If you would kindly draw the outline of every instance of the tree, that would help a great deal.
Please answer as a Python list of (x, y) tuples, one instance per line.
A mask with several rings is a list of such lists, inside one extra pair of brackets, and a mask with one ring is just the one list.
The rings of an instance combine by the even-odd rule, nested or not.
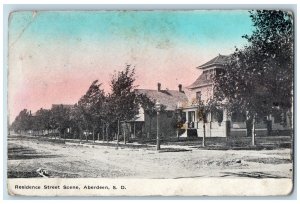
[(184, 125), (185, 121), (186, 122), (183, 116), (181, 115), (185, 114), (181, 111), (183, 110), (178, 109), (176, 111), (175, 109), (175, 114), (173, 114), (171, 121), (171, 125), (176, 131), (176, 135), (179, 142), (180, 131)]
[(206, 145), (206, 128), (205, 124), (207, 123), (207, 115), (210, 110), (209, 110), (208, 106), (205, 106), (203, 102), (204, 101), (199, 100), (198, 103), (197, 113), (198, 117), (199, 120), (202, 121), (203, 127), (203, 132), (202, 147), (205, 147)]
[(23, 109), (18, 115), (14, 121), (11, 126), (14, 131), (19, 132), (22, 134), (22, 131), (32, 130), (32, 118), (31, 111), (26, 110), (28, 109)]
[(250, 36), (246, 35), (242, 37), (247, 39), (249, 44), (242, 49), (238, 49), (231, 55), (229, 60), (225, 67), (225, 71), (215, 76), (215, 81), (214, 101), (226, 101), (225, 107), (231, 112), (237, 110), (241, 111), (247, 114), (247, 118), (252, 124), (252, 145), (255, 145), (255, 118), (266, 116), (279, 111), (286, 111), (290, 109), (292, 104), (293, 78), (293, 18), (291, 13), (283, 11), (269, 10), (259, 10), (249, 12), (255, 29)]
[(70, 127), (70, 115), (71, 107), (68, 107), (61, 104), (62, 105), (57, 105), (52, 107), (51, 110), (51, 123), (53, 123), (53, 127), (58, 129), (60, 137), (61, 138), (63, 134), (64, 136), (64, 140), (65, 138), (66, 129)]
[(148, 114), (150, 118), (149, 128), (150, 132), (147, 134), (151, 135), (152, 133), (151, 134), (152, 125), (152, 121), (153, 117), (157, 114), (157, 111), (155, 109), (155, 101), (151, 100), (147, 95), (143, 94), (137, 94), (137, 97), (136, 102), (140, 104), (144, 111), (144, 113)]
[(33, 123), (35, 127), (34, 129), (38, 131), (42, 131), (51, 129), (51, 111), (46, 109), (40, 108), (36, 113), (33, 119), (34, 121)]
[(277, 107), (286, 110), (290, 108), (292, 104), (293, 78), (294, 57), (293, 50), (294, 39), (293, 18), (292, 13), (285, 11), (268, 11), (264, 10), (262, 11), (250, 12), (250, 16), (256, 29), (251, 36), (244, 36), (250, 44), (251, 52), (253, 52), (251, 61), (256, 59), (259, 63), (256, 71), (253, 67), (253, 73), (260, 76), (256, 77), (265, 81), (256, 89), (263, 88), (264, 95), (267, 91), (269, 94), (269, 106), (273, 111), (273, 109), (277, 110)]
[[(132, 119), (138, 112), (139, 106), (138, 108), (138, 103), (136, 103), (136, 95), (134, 91), (135, 73), (135, 69), (130, 67), (132, 66), (131, 65), (127, 65), (125, 69), (125, 70), (115, 73), (112, 78), (110, 84), (112, 93), (111, 94), (110, 99), (110, 103), (112, 103), (114, 108), (115, 109), (111, 110), (113, 115), (116, 117), (117, 127), (117, 140), (118, 140), (120, 132), (120, 121), (127, 121)], [(124, 134), (124, 143), (126, 143), (126, 137)]]
[(73, 130), (74, 135), (76, 131), (78, 134), (80, 141), (82, 140), (82, 136), (83, 130), (86, 126), (86, 122), (85, 122), (83, 110), (81, 106), (80, 106), (76, 103), (72, 109), (70, 111), (70, 125)]
[[(149, 134), (151, 135), (152, 124), (152, 120), (155, 115), (157, 115), (157, 111), (155, 106), (156, 102), (156, 100), (153, 100), (147, 96), (148, 95), (141, 93), (143, 94), (138, 93), (140, 94), (136, 94), (136, 100), (135, 102), (140, 105), (143, 109), (145, 114), (147, 114), (150, 118), (149, 130), (150, 130)], [(177, 116), (173, 116), (171, 123), (171, 126), (175, 128), (176, 128), (177, 122), (178, 117)], [(160, 111), (158, 112), (162, 113), (165, 112), (166, 108), (166, 106), (162, 104), (160, 104)], [(176, 126), (175, 124), (176, 122)]]
[[(79, 109), (83, 117), (85, 126), (88, 131), (88, 133), (91, 129), (93, 136), (93, 140), (95, 143), (95, 132), (96, 128), (100, 125), (104, 118), (104, 108), (105, 96), (104, 92), (101, 88), (100, 90), (101, 83), (98, 83), (98, 80), (95, 80), (90, 86), (85, 95), (81, 97), (79, 101), (78, 102)], [(88, 140), (88, 136), (86, 136), (86, 140)]]
[(110, 131), (109, 131), (113, 125), (116, 121), (117, 116), (116, 115), (117, 112), (115, 110), (116, 104), (115, 106), (115, 101), (111, 94), (108, 94), (105, 99), (103, 106), (103, 110), (104, 115), (103, 116), (104, 124), (103, 128), (104, 128), (103, 132), (106, 137), (107, 142), (109, 141)]

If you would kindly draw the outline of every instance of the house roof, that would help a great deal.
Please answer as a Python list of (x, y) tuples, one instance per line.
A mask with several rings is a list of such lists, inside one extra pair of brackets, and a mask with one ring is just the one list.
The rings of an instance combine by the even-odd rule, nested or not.
[[(216, 65), (224, 65), (227, 61), (229, 58), (229, 56), (219, 54), (219, 55), (207, 62), (202, 65), (201, 65), (196, 68), (203, 69), (209, 68)], [(210, 77), (209, 76), (208, 78), (206, 73), (202, 73), (196, 80), (197, 81), (193, 82), (190, 86), (186, 87), (190, 89), (196, 88), (202, 86), (211, 84), (213, 81), (214, 80)]]
[(219, 53), (219, 55), (207, 62), (202, 65), (201, 65), (196, 68), (203, 69), (216, 65), (224, 65), (227, 61), (229, 58), (229, 56), (224, 55), (220, 55)]
[(165, 106), (166, 106), (166, 110), (174, 110), (176, 109), (179, 102), (184, 102), (188, 101), (188, 99), (184, 92), (180, 92), (176, 90), (165, 90), (157, 91), (159, 90), (140, 89), (136, 89), (135, 91), (140, 94), (144, 94), (154, 101), (158, 101), (161, 104)]
[(207, 78), (206, 73), (202, 73), (196, 80), (197, 81), (193, 82), (190, 86), (186, 87), (190, 89), (196, 88), (202, 86), (211, 84), (213, 81), (214, 80), (210, 77), (211, 78)]

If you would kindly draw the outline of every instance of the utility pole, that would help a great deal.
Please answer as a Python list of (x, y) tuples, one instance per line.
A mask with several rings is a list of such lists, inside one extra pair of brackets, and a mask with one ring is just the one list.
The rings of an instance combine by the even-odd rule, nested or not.
[(159, 117), (161, 108), (161, 104), (158, 102), (156, 102), (155, 106), (157, 113), (157, 142), (156, 149), (159, 150), (160, 150), (160, 140), (159, 125)]
[(253, 117), (253, 121), (252, 124), (253, 122), (252, 127), (252, 146), (255, 146), (255, 124), (256, 120), (255, 122), (256, 115), (256, 113)]

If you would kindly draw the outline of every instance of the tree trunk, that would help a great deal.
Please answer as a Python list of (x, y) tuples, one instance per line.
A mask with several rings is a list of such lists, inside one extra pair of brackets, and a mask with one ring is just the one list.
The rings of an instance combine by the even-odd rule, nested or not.
[[(125, 138), (126, 137), (125, 130), (123, 130), (123, 137)], [(126, 143), (125, 142), (125, 144), (126, 144)]]
[(136, 138), (136, 123), (134, 121), (134, 132), (133, 137)]
[(80, 127), (79, 134), (80, 144), (82, 141), (82, 129)]
[(205, 123), (203, 119), (203, 134), (202, 147), (205, 147), (206, 145), (206, 136)]
[(255, 117), (254, 115), (252, 122), (252, 146), (255, 146)]
[(150, 118), (150, 122), (149, 126), (150, 124), (149, 133), (149, 138), (151, 138), (151, 134), (152, 122), (152, 115)]
[(176, 133), (178, 141), (179, 141), (179, 131), (180, 130), (176, 129)]
[(124, 134), (124, 144), (126, 144), (126, 134)]
[(97, 134), (98, 137), (98, 141), (100, 141), (100, 133)]
[(95, 128), (93, 128), (93, 143), (95, 143)]
[(105, 142), (105, 125), (103, 125), (102, 130), (103, 142)]
[[(130, 136), (131, 132), (131, 126), (130, 124), (130, 129), (128, 125), (126, 125), (127, 133), (129, 133)], [(124, 139), (126, 139), (127, 135), (124, 129)], [(124, 141), (126, 142), (126, 140)], [(126, 144), (127, 143), (125, 143), (125, 144)]]
[(109, 136), (108, 135), (109, 133), (108, 128), (109, 130), (109, 125), (106, 125), (106, 134), (107, 144), (109, 141)]
[(160, 150), (160, 140), (159, 125), (159, 112), (157, 112), (157, 142), (156, 149), (159, 150)]
[(119, 136), (120, 126), (120, 122), (118, 118), (118, 122), (117, 133), (117, 150), (119, 147)]

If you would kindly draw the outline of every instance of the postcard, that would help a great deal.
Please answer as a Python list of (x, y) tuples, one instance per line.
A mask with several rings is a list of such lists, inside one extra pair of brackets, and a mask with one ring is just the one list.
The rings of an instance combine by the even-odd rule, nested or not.
[(140, 10), (48, 11), (16, 11), (10, 13), (8, 21), (8, 83), (7, 188), (9, 196), (211, 196), (285, 196), (293, 192), (294, 156), (294, 15), (290, 10), (160, 10), (144, 11)]

